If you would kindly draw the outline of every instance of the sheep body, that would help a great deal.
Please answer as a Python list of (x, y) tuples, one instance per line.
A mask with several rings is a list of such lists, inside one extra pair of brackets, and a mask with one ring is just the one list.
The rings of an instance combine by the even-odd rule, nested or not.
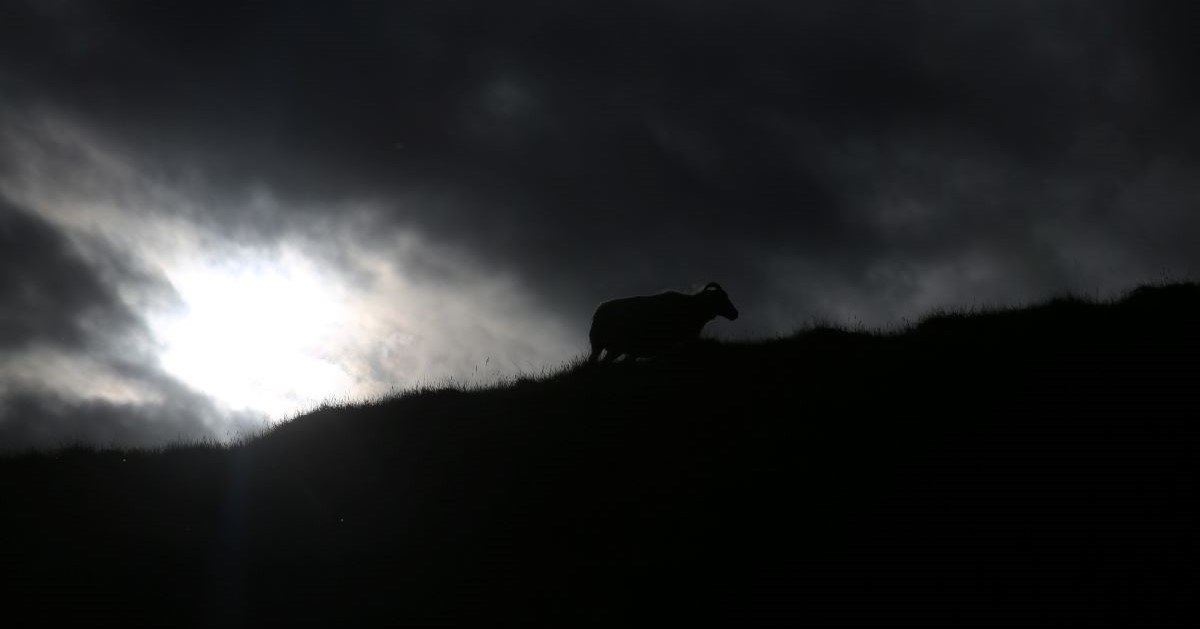
[(630, 359), (657, 355), (697, 339), (705, 324), (719, 315), (734, 321), (738, 316), (738, 312), (722, 288), (717, 283), (710, 283), (700, 292), (690, 295), (672, 291), (654, 295), (623, 298), (604, 302), (595, 311), (589, 336), (591, 344), (590, 363), (599, 360), (602, 352), (607, 351), (603, 360), (609, 363), (625, 353)]

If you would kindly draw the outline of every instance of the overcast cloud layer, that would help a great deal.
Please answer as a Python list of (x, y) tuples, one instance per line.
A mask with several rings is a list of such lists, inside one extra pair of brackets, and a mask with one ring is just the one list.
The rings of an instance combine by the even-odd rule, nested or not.
[[(223, 437), (330, 397), (371, 395), (444, 378), (474, 379), (553, 367), (585, 351), (589, 312), (604, 298), (722, 282), (743, 314), (736, 323), (716, 322), (709, 331), (727, 337), (768, 337), (819, 320), (887, 327), (939, 307), (1022, 303), (1067, 290), (1104, 296), (1160, 277), (1194, 278), (1199, 268), (1200, 196), (1196, 12), (1190, 3), (1122, 2), (411, 2), (349, 3), (91, 2), (60, 0), (0, 4), (0, 449), (82, 440), (154, 444), (182, 435)], [(295, 376), (270, 378), (275, 363), (240, 357), (223, 370), (204, 367), (250, 343), (287, 357)], [(240, 321), (254, 334), (211, 341), (198, 321)], [(320, 312), (290, 328), (270, 325), (275, 308)], [(242, 309), (199, 318), (212, 294), (225, 294)], [(267, 287), (286, 284), (297, 290), (273, 296)]]

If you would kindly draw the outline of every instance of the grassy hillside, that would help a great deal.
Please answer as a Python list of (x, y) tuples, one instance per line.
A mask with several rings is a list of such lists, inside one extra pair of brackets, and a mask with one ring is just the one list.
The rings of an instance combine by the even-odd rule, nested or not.
[(1024, 309), (931, 317), (903, 333), (882, 336), (823, 328), (760, 344), (702, 344), (684, 355), (636, 364), (572, 368), (551, 377), (483, 391), (428, 390), (374, 405), (319, 410), (238, 448), (182, 447), (162, 453), (73, 451), (0, 460), (0, 585), (6, 612), (33, 611), (39, 620), (146, 622), (180, 625), (314, 624), (615, 626), (713, 621), (730, 626), (1058, 625), (1179, 623), (1198, 589), (1195, 567), (1200, 351), (1200, 285), (1145, 287), (1110, 305), (1061, 300)]

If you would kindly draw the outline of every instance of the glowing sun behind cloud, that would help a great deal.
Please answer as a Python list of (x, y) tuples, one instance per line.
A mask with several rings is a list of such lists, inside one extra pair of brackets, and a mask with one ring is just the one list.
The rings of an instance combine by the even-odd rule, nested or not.
[(349, 317), (341, 306), (336, 284), (323, 279), (308, 261), (291, 254), (279, 260), (191, 267), (167, 274), (183, 302), (183, 308), (154, 325), (163, 350), (160, 359), (164, 369), (230, 408), (260, 411), (277, 420), (326, 399), (345, 395), (353, 382), (343, 368), (332, 359), (331, 348)]

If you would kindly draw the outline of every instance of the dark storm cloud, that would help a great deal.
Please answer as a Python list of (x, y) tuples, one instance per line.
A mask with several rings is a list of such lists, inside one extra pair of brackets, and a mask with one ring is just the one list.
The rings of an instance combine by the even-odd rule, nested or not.
[[(334, 200), (366, 199), (380, 209), (376, 220), (458, 245), (488, 265), (513, 271), (555, 308), (581, 320), (598, 298), (720, 278), (753, 323), (755, 313), (871, 310), (860, 316), (883, 322), (935, 300), (1018, 300), (1065, 288), (1107, 288), (1151, 270), (1194, 273), (1197, 257), (1176, 235), (1196, 225), (1188, 216), (1197, 128), (1191, 77), (1197, 53), (1184, 4), (1116, 2), (733, 2), (529, 3), (10, 3), (0, 18), (0, 81), (15, 107), (57, 106), (135, 157), (137, 166), (170, 175), (200, 169), (214, 198), (261, 184), (271, 190), (288, 216), (214, 210), (213, 221), (265, 233), (339, 218), (313, 215)], [(757, 320), (763, 331), (781, 322)]]
[(136, 401), (121, 401), (99, 398), (84, 398), (43, 390), (27, 390), (0, 397), (0, 454), (35, 449), (51, 449), (81, 444), (102, 447), (160, 447), (177, 443), (225, 441), (251, 435), (263, 428), (262, 417), (250, 412), (229, 412), (218, 408), (212, 400), (189, 389), (173, 379), (141, 366), (131, 368), (126, 364), (125, 376), (131, 371), (140, 372), (134, 380), (154, 391), (152, 399)]
[(48, 344), (70, 349), (82, 349), (94, 341), (93, 335), (126, 334), (139, 323), (135, 315), (125, 307), (97, 273), (97, 268), (82, 259), (73, 244), (52, 225), (0, 198), (0, 335), (0, 352), (36, 345)]

